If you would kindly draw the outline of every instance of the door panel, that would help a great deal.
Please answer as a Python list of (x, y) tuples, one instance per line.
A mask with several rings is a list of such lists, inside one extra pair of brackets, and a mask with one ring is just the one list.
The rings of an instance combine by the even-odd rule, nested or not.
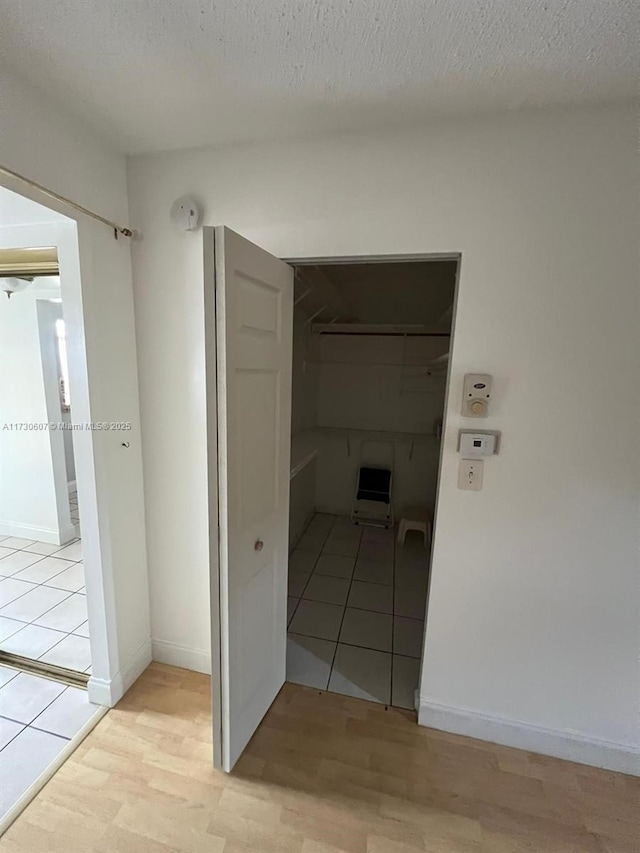
[[(218, 572), (212, 571), (212, 608), (219, 612), (212, 620), (213, 644), (214, 761), (229, 772), (286, 679), (286, 605), (288, 538), (293, 295), (293, 268), (226, 228), (205, 228), (205, 292), (215, 286), (215, 366), (217, 410), (216, 424), (211, 423), (212, 406), (208, 406), (211, 430), (216, 425), (217, 438), (217, 486), (219, 537)], [(208, 393), (213, 395), (212, 370), (208, 370)], [(206, 326), (209, 338), (214, 327), (210, 317)], [(212, 354), (211, 340), (207, 343), (210, 365)], [(213, 305), (205, 296), (205, 307)]]

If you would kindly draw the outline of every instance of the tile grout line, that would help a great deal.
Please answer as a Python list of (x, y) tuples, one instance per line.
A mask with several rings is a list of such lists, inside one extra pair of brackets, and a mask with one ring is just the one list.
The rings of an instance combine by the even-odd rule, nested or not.
[[(325, 536), (325, 537), (319, 552), (314, 562), (314, 564), (305, 583), (293, 614), (292, 613), (291, 622), (293, 619), (300, 603), (303, 599), (304, 593), (315, 571), (318, 562), (323, 553), (323, 548), (327, 541), (333, 527), (333, 523)], [(315, 513), (303, 533), (306, 532), (313, 522), (318, 513)], [(287, 631), (289, 627), (289, 623), (287, 624)]]
[[(333, 672), (337, 655), (338, 646), (340, 643), (340, 637), (346, 613), (347, 605), (353, 582), (353, 578), (355, 574), (355, 570), (362, 542), (362, 529), (359, 530), (360, 535), (353, 564), (353, 569), (349, 581), (349, 585), (346, 597), (341, 620), (336, 639), (336, 644), (327, 682), (327, 690), (329, 690), (329, 686)], [(331, 530), (333, 530), (338, 517), (337, 515)]]

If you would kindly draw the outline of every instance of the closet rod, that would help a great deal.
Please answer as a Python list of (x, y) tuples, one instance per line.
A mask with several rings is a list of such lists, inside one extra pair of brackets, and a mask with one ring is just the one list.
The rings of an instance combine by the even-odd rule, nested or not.
[(450, 337), (450, 333), (433, 333), (411, 332), (364, 332), (324, 331), (315, 333), (323, 335), (348, 336), (356, 336), (363, 337), (367, 336), (404, 337)]
[(113, 229), (115, 239), (121, 234), (126, 237), (133, 237), (133, 231), (127, 227), (118, 224), (48, 188), (16, 172), (5, 167), (0, 166), (0, 175), (15, 179), (35, 189), (43, 195), (62, 203), (104, 224)]
[(444, 362), (436, 363), (433, 362), (425, 364), (405, 362), (383, 362), (361, 361), (327, 360), (323, 359), (307, 359), (304, 364), (334, 365), (339, 366), (343, 365), (369, 367), (373, 366), (396, 367), (400, 367), (406, 369), (419, 369), (434, 372), (440, 368), (444, 368)]

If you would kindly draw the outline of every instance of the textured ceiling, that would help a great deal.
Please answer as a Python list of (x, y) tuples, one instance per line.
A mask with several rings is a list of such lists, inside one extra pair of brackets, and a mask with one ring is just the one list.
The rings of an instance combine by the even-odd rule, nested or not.
[(79, 115), (128, 153), (215, 144), (223, 142), (415, 123), (443, 115), (633, 97), (638, 76), (638, 0), (126, 0), (1, 0), (3, 64)]

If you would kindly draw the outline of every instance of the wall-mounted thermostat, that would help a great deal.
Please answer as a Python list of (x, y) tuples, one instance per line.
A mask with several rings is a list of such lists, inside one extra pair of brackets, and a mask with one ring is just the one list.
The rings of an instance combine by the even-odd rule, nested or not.
[(466, 374), (464, 378), (462, 409), (462, 416), (468, 417), (487, 418), (489, 411), (489, 402), (491, 393), (492, 377), (486, 374)]
[(496, 431), (484, 431), (460, 430), (458, 436), (458, 449), (463, 459), (476, 459), (497, 454), (499, 449), (500, 432)]

